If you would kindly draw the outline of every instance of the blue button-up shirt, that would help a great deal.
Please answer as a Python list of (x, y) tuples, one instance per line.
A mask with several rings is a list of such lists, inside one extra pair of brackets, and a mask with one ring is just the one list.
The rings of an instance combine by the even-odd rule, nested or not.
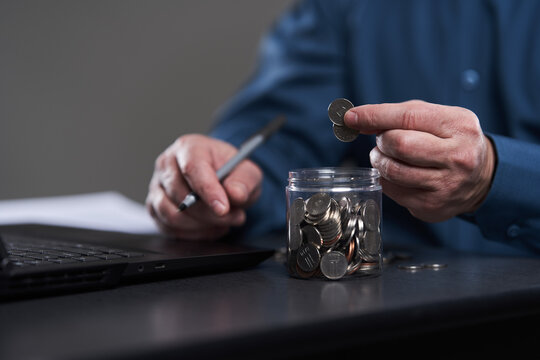
[(262, 43), (257, 69), (253, 76), (222, 111), (212, 135), (238, 145), (249, 135), (278, 114), (285, 114), (288, 119), (286, 127), (252, 155), (252, 159), (258, 163), (265, 173), (262, 196), (248, 213), (248, 227), (251, 235), (285, 228), (285, 188), (289, 170), (304, 167), (337, 166), (351, 159), (359, 166), (370, 166), (368, 154), (375, 145), (374, 137), (362, 136), (352, 143), (341, 143), (334, 137), (327, 114), (328, 104), (335, 98), (346, 97), (356, 105), (421, 99), (428, 102), (465, 107), (475, 112), (485, 133), (494, 141), (497, 157), (497, 166), (489, 196), (475, 213), (461, 215), (447, 221), (431, 224), (416, 219), (389, 198), (383, 198), (383, 242), (388, 245), (429, 244), (470, 252), (517, 255), (540, 254), (540, 2), (533, 0), (484, 0), (442, 1), (420, 0), (335, 1), (315, 0), (300, 3), (280, 17)]

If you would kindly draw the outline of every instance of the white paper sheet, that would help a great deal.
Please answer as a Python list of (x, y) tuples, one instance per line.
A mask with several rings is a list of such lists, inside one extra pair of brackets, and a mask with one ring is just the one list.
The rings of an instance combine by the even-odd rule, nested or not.
[(94, 193), (52, 197), (5, 200), (0, 201), (0, 225), (11, 224), (32, 223), (67, 226), (92, 229), (144, 234), (154, 234), (160, 232), (143, 205), (128, 198), (117, 192), (111, 191)]

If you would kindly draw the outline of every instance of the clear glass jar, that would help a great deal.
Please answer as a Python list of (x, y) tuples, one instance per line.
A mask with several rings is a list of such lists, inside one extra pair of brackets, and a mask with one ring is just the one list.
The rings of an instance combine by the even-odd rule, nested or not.
[(367, 276), (380, 275), (382, 271), (382, 240), (381, 236), (382, 216), (382, 189), (378, 170), (371, 168), (309, 168), (290, 170), (286, 189), (287, 205), (287, 269), (291, 276), (305, 279), (312, 278), (335, 280), (352, 276)]

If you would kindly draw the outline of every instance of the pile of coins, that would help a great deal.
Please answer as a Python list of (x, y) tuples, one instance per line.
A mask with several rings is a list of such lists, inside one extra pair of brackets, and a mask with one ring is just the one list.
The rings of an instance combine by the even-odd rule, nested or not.
[(359, 136), (359, 132), (357, 130), (347, 127), (344, 122), (344, 116), (346, 112), (355, 106), (348, 100), (343, 98), (340, 98), (335, 100), (329, 105), (328, 110), (328, 115), (330, 119), (333, 124), (333, 130), (334, 134), (338, 140), (345, 142), (352, 142)]
[(362, 200), (339, 193), (338, 201), (326, 193), (316, 193), (305, 201), (300, 197), (293, 200), (289, 208), (288, 217), (288, 233), (287, 266), (290, 274), (301, 278), (322, 277), (333, 280), (359, 272), (369, 273), (380, 270), (381, 260), (380, 210), (377, 202), (372, 199)]

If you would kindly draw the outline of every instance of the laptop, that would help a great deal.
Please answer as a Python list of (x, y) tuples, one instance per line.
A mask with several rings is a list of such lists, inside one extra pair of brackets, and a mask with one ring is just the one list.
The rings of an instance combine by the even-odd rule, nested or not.
[(274, 254), (274, 249), (251, 246), (237, 239), (226, 238), (218, 241), (188, 241), (157, 235), (144, 235), (37, 224), (21, 224), (0, 226), (0, 299), (54, 295), (67, 292), (86, 291), (114, 287), (136, 282), (150, 281), (228, 271), (240, 270), (255, 266)]

